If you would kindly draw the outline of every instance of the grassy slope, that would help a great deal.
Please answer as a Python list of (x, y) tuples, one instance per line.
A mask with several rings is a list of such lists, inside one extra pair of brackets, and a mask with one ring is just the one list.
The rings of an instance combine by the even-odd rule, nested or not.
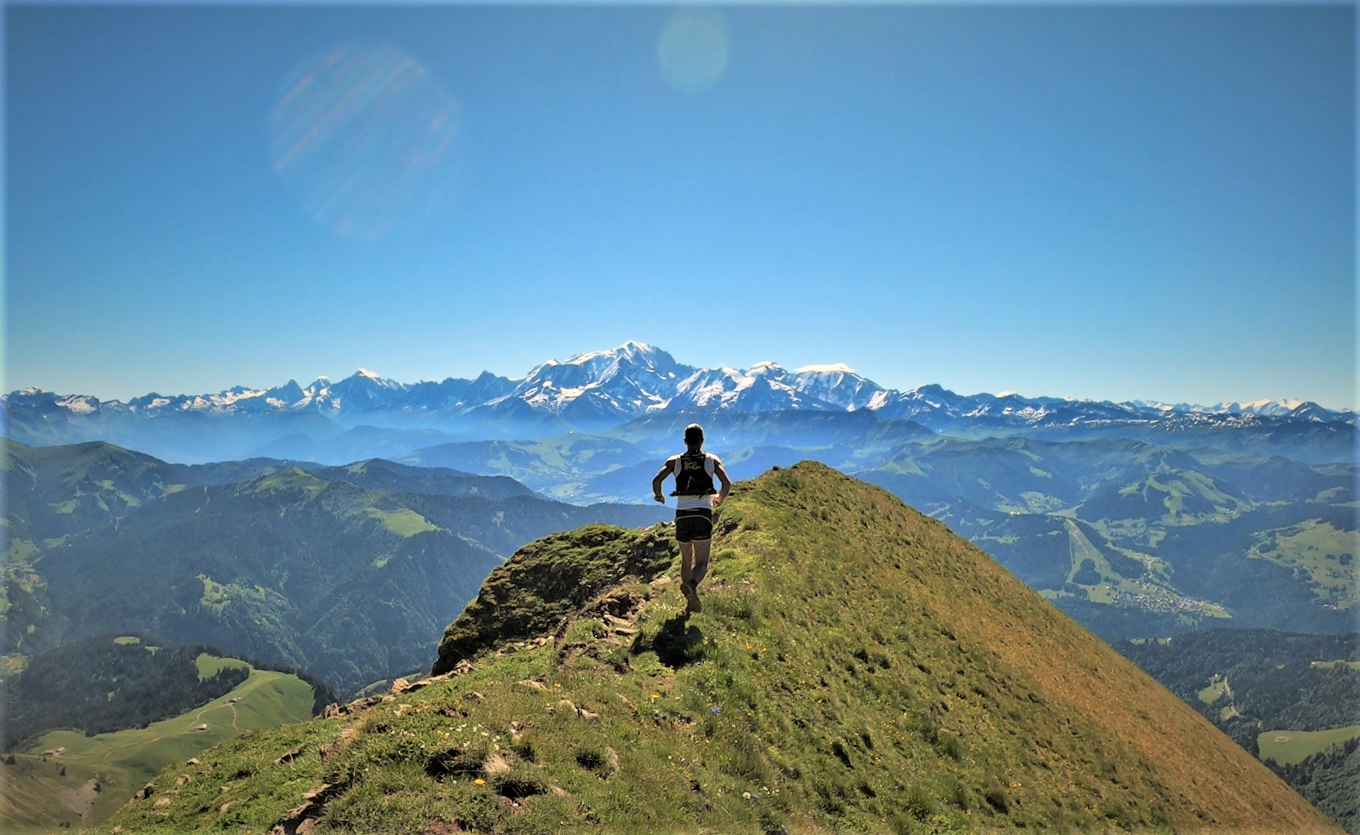
[[(376, 832), (758, 832), (984, 832), (1036, 827), (1072, 831), (1334, 832), (1336, 828), (1195, 712), (1034, 594), (974, 547), (882, 492), (812, 463), (741, 484), (724, 508), (704, 613), (685, 618), (674, 584), (673, 546), (653, 535), (592, 527), (549, 548), (525, 548), (491, 579), (515, 572), (539, 579), (535, 601), (483, 593), (481, 618), (452, 625), (438, 667), (452, 671), (424, 687), (353, 705), (341, 716), (260, 734), (207, 753), (202, 767), (164, 771), (151, 798), (132, 804), (111, 822), (136, 831), (211, 831), (233, 826), (268, 829), (310, 789), (326, 786), (313, 809), (333, 831)], [(596, 594), (567, 608), (556, 629), (543, 628), (573, 584), (549, 580), (569, 573)], [(459, 665), (456, 647), (500, 646)], [(612, 547), (614, 571), (599, 558)]]
[[(225, 695), (194, 711), (139, 728), (88, 737), (73, 731), (54, 731), (43, 735), (16, 757), (14, 765), (0, 766), (0, 826), (5, 832), (48, 829), (65, 822), (74, 825), (94, 823), (109, 817), (130, 798), (135, 791), (169, 765), (201, 754), (204, 750), (250, 732), (305, 720), (310, 717), (314, 699), (311, 686), (294, 676), (272, 671), (253, 670), (249, 679)], [(244, 662), (200, 656), (200, 669)], [(64, 748), (60, 756), (42, 754)], [(99, 783), (99, 790), (94, 792), (91, 781)]]

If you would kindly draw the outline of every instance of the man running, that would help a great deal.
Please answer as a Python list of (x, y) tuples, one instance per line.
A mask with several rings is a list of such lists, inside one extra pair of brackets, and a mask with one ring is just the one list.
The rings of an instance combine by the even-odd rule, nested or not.
[[(732, 484), (718, 456), (701, 451), (704, 438), (702, 426), (691, 424), (683, 432), (687, 452), (669, 458), (652, 479), (654, 501), (665, 504), (661, 486), (667, 477), (674, 476), (677, 489), (671, 494), (677, 497), (676, 520), (676, 538), (681, 554), (681, 591), (687, 602), (686, 612), (694, 614), (703, 610), (697, 594), (697, 586), (704, 578), (708, 569), (712, 531), (712, 509), (727, 497)], [(722, 490), (714, 490), (713, 479), (716, 474)]]

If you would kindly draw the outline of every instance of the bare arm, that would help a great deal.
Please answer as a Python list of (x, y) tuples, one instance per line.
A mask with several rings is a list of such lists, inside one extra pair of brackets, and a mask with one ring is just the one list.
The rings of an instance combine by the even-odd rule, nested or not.
[(673, 474), (674, 458), (667, 460), (657, 472), (652, 481), (652, 487), (655, 501), (664, 504), (665, 500), (662, 490), (662, 485), (666, 478)]
[(714, 474), (718, 477), (721, 485), (719, 493), (714, 499), (714, 506), (719, 505), (725, 500), (729, 493), (731, 486), (731, 481), (721, 461), (715, 458)]

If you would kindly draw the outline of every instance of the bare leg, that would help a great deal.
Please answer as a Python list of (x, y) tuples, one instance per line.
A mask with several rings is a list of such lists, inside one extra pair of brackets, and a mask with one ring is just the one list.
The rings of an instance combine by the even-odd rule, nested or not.
[[(681, 564), (681, 577), (682, 589), (692, 587), (693, 581), (695, 547), (693, 542), (680, 542), (678, 544), (682, 559)], [(707, 551), (705, 551), (705, 560), (707, 557)]]
[(704, 578), (708, 572), (709, 564), (711, 540), (696, 540), (691, 543), (693, 552), (693, 565), (691, 573), (692, 586), (697, 586)]

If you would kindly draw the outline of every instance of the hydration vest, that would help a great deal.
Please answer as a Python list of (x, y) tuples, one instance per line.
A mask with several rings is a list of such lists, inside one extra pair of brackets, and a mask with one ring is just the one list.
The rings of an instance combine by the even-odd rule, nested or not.
[(677, 457), (674, 467), (676, 488), (672, 495), (681, 496), (703, 496), (717, 493), (713, 483), (713, 475), (715, 468), (713, 457), (703, 452), (689, 453), (687, 452)]

